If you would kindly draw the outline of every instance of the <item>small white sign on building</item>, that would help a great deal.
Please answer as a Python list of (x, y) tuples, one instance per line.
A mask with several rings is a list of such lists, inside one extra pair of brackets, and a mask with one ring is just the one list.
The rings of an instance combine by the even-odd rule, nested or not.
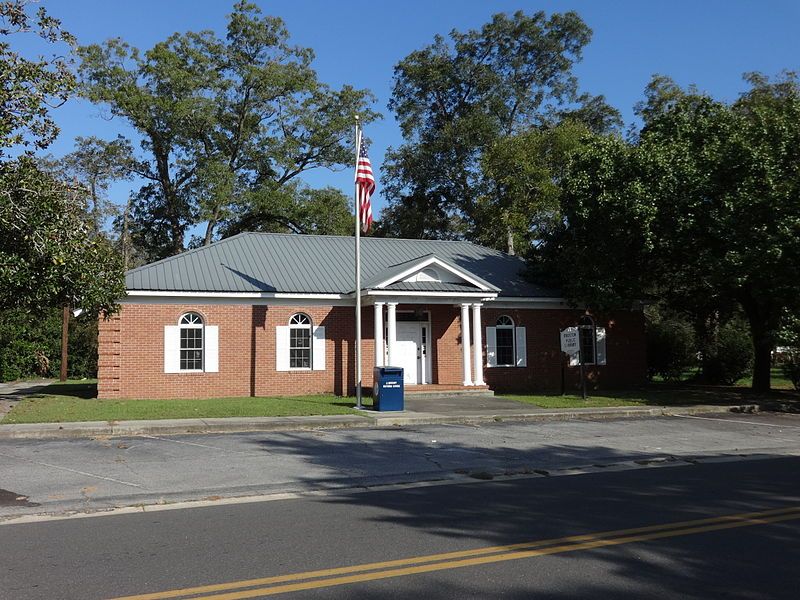
[(560, 332), (561, 346), (561, 351), (573, 356), (579, 353), (579, 336), (577, 327), (568, 327)]

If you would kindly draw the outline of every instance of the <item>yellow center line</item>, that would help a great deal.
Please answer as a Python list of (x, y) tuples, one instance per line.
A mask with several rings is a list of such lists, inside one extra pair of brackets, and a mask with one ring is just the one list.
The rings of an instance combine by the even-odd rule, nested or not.
[[(236, 600), (323, 587), (328, 587), (478, 565), (616, 545), (782, 521), (800, 518), (800, 506), (746, 513), (597, 533), (579, 535), (507, 545), (481, 548), (312, 571), (145, 594), (121, 597), (113, 600), (159, 600), (234, 590), (240, 591), (201, 597), (207, 600)], [(285, 585), (246, 590), (242, 588), (275, 584), (297, 582)], [(353, 574), (343, 577), (335, 576)]]

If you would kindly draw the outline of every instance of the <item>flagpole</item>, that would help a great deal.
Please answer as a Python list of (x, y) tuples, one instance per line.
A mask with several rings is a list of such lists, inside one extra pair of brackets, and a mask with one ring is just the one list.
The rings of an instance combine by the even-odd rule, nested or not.
[[(356, 364), (356, 409), (363, 410), (362, 399), (362, 375), (361, 352), (361, 279), (360, 249), (361, 213), (358, 194), (358, 184), (354, 182), (355, 234), (355, 284), (356, 306), (355, 310), (356, 334), (355, 358)], [(357, 178), (361, 139), (361, 133), (358, 115), (355, 115), (355, 169)]]

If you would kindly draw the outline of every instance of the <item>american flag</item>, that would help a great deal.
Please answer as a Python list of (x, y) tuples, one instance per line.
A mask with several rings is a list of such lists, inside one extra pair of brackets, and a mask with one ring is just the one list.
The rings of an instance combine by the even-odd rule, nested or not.
[(366, 144), (362, 142), (360, 148), (356, 171), (356, 176), (355, 180), (357, 191), (357, 196), (359, 207), (359, 220), (364, 233), (367, 233), (373, 221), (370, 198), (376, 187), (371, 165), (367, 152)]

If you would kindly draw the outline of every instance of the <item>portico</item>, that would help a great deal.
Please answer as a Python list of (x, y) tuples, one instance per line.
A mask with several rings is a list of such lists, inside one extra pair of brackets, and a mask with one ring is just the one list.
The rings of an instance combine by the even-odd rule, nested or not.
[[(406, 385), (442, 384), (434, 361), (438, 354), (436, 331), (449, 327), (452, 320), (458, 320), (459, 335), (456, 341), (460, 346), (461, 364), (459, 381), (464, 386), (485, 386), (483, 374), (484, 362), (481, 329), (481, 312), (483, 302), (429, 303), (430, 298), (421, 298), (419, 303), (378, 300), (374, 301), (374, 365), (379, 366), (395, 366), (404, 368)], [(452, 382), (453, 377), (448, 377), (448, 382)]]
[[(393, 274), (382, 273), (380, 279), (367, 282), (362, 292), (365, 304), (372, 303), (374, 312), (374, 365), (379, 366), (395, 366), (404, 368), (406, 386), (460, 382), (464, 386), (485, 386), (481, 310), (485, 302), (490, 302), (497, 297), (498, 289), (474, 274), (434, 256), (427, 256), (407, 263), (397, 265)], [(447, 343), (460, 346), (461, 362), (460, 375), (457, 379), (450, 363), (440, 365), (434, 358), (438, 356), (439, 335), (453, 330), (450, 326), (456, 319), (459, 324), (457, 339), (448, 339)], [(440, 369), (447, 369), (447, 377), (441, 377)]]

